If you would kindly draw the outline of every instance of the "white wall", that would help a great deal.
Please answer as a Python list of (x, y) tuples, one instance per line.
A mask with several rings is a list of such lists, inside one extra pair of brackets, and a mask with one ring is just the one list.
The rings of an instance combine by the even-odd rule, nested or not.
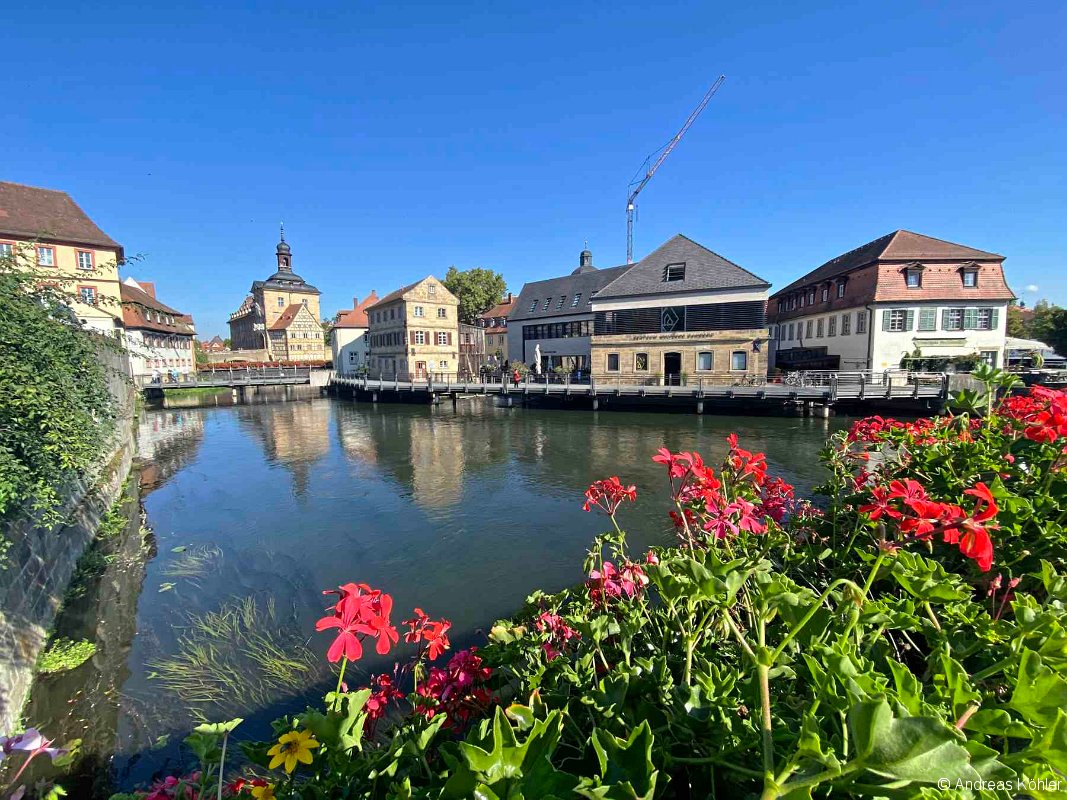
[[(829, 313), (818, 313), (777, 323), (780, 332), (775, 340), (769, 363), (773, 366), (775, 353), (779, 350), (803, 347), (826, 347), (828, 355), (836, 355), (840, 357), (840, 369), (847, 370), (866, 369), (870, 326), (872, 322), (868, 318), (868, 329), (862, 333), (857, 333), (859, 315), (870, 314), (864, 306), (835, 310)], [(836, 336), (829, 336), (829, 317), (836, 318)], [(850, 334), (842, 334), (844, 328), (842, 318), (845, 314), (849, 316)], [(806, 334), (806, 322), (812, 320), (812, 334), (809, 338)], [(823, 324), (823, 334), (821, 338), (817, 336), (819, 319)], [(788, 338), (790, 324), (793, 324), (793, 337)]]
[[(872, 368), (879, 369), (899, 366), (901, 357), (912, 352), (919, 346), (923, 357), (947, 357), (971, 355), (983, 351), (993, 351), (997, 352), (996, 365), (1003, 366), (1006, 332), (1007, 304), (1003, 302), (984, 302), (954, 303), (941, 301), (934, 303), (915, 304), (899, 303), (882, 303), (874, 306), (874, 313), (871, 323), (874, 330)], [(997, 325), (991, 330), (959, 330), (947, 331), (942, 329), (943, 312), (947, 308), (997, 309)], [(914, 320), (911, 331), (891, 332), (882, 330), (882, 312), (887, 309), (901, 309), (914, 311)], [(935, 321), (936, 329), (932, 331), (917, 331), (920, 308), (934, 308), (936, 312)]]
[(179, 341), (190, 344), (188, 349), (178, 346), (152, 347), (145, 342), (144, 336), (155, 337), (155, 333), (126, 329), (125, 342), (134, 376), (151, 375), (157, 371), (164, 376), (175, 370), (180, 374), (187, 374), (195, 372), (195, 354), (192, 348), (192, 337), (185, 337)]
[(340, 374), (346, 375), (355, 373), (359, 368), (367, 365), (369, 350), (367, 328), (334, 328), (331, 333), (331, 345), (334, 370)]

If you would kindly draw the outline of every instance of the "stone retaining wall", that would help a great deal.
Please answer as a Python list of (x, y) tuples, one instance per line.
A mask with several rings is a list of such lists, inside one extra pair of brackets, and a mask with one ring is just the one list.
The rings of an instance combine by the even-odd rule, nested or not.
[(63, 495), (62, 514), (67, 523), (55, 528), (40, 527), (32, 517), (11, 524), (1, 533), (9, 544), (0, 573), (0, 735), (14, 731), (32, 681), (37, 657), (45, 643), (78, 560), (95, 535), (101, 521), (118, 498), (131, 466), (135, 451), (133, 412), (135, 406), (133, 386), (122, 376), (128, 375), (128, 363), (124, 354), (102, 349), (101, 356), (110, 371), (110, 387), (120, 409), (111, 451), (101, 461), (101, 468), (97, 474), (72, 482)]

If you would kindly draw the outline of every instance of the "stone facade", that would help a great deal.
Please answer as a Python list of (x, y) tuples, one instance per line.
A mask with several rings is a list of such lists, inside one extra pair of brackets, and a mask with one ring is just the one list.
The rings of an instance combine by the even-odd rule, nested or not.
[(395, 291), (367, 309), (369, 329), (369, 376), (376, 378), (406, 380), (417, 380), (435, 376), (456, 378), (460, 370), (459, 346), (458, 299), (434, 276), (429, 277)]
[(661, 385), (664, 381), (692, 383), (701, 378), (721, 383), (725, 380), (738, 380), (746, 376), (761, 375), (766, 372), (766, 363), (759, 342), (766, 337), (766, 329), (596, 336), (592, 340), (592, 371), (596, 380), (614, 380), (633, 385)]

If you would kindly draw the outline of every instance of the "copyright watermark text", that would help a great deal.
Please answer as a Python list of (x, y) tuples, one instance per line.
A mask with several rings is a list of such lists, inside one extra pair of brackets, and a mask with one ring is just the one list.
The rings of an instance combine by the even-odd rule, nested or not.
[(1031, 779), (1023, 777), (1010, 780), (978, 780), (974, 781), (958, 779), (954, 780), (944, 778), (937, 780), (937, 788), (943, 790), (955, 789), (959, 790), (1029, 792), (1037, 791), (1044, 792), (1067, 792), (1067, 780), (1060, 780), (1053, 778)]

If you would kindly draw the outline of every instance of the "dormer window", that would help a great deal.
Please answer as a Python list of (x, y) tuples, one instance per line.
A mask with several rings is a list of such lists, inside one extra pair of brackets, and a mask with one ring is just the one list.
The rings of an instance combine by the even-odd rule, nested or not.
[(551, 298), (546, 298), (548, 299), (545, 299), (543, 304), (542, 311), (548, 311), (550, 307), (551, 303)]
[(922, 274), (923, 268), (921, 264), (912, 264), (904, 268), (906, 286), (910, 289), (920, 289), (922, 286)]
[(836, 284), (836, 298), (844, 298), (845, 294), (846, 281), (842, 280)]
[(664, 267), (663, 280), (665, 282), (684, 281), (685, 277), (685, 263), (679, 263), (669, 264)]
[(978, 269), (975, 267), (965, 267), (961, 269), (962, 284), (964, 288), (976, 288), (978, 285)]
[(814, 288), (809, 290), (807, 299), (808, 305), (814, 305), (815, 303), (816, 292)]
[(535, 311), (536, 311), (538, 301), (535, 299), (531, 304), (529, 311), (531, 313)]
[(827, 302), (829, 299), (829, 285), (823, 287), (821, 293), (821, 298), (822, 302)]
[(576, 308), (579, 306), (582, 295), (581, 293), (576, 293), (573, 298), (571, 306), (572, 308)]
[(556, 308), (557, 311), (563, 308), (564, 304), (566, 300), (566, 295), (561, 295), (558, 301)]

